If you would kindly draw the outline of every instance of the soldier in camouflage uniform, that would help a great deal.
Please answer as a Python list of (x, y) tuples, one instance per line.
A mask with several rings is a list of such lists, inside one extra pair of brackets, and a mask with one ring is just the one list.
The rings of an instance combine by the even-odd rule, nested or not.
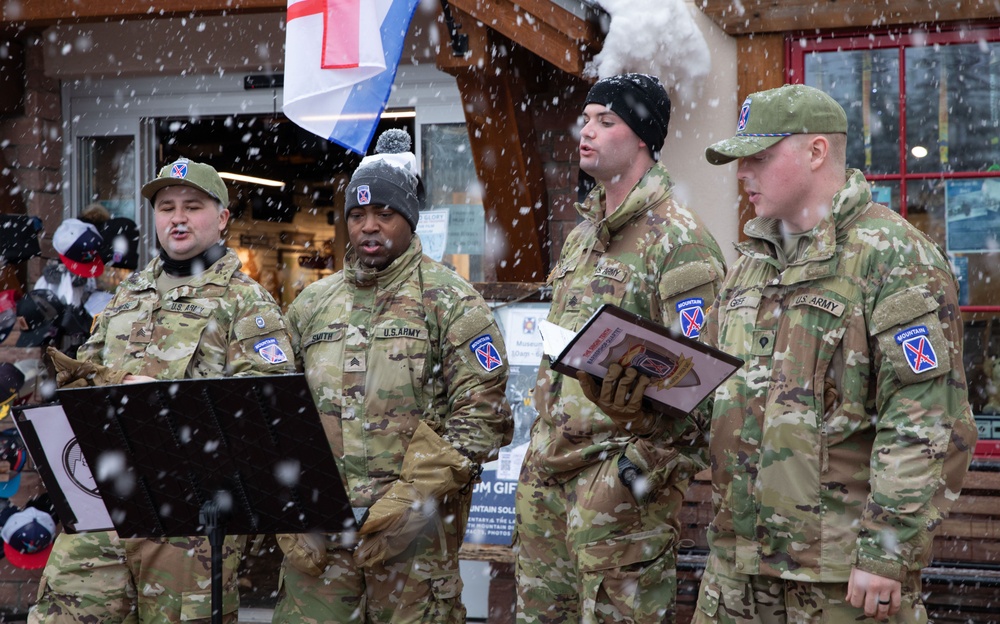
[[(158, 177), (141, 188), (144, 196), (152, 202), (161, 253), (140, 272), (133, 273), (120, 285), (104, 312), (98, 318), (92, 336), (79, 350), (77, 359), (112, 368), (126, 383), (152, 380), (294, 373), (290, 342), (278, 305), (264, 289), (240, 271), (240, 260), (220, 240), (229, 217), (227, 187), (211, 166), (182, 159), (163, 168)], [(29, 617), (31, 624), (136, 623), (149, 624), (211, 621), (211, 554), (207, 538), (123, 539), (113, 532), (59, 535), (44, 572), (36, 604)], [(224, 543), (224, 622), (236, 622), (239, 601), (236, 574), (241, 555), (243, 538), (227, 537)]]
[[(601, 401), (576, 379), (555, 372), (543, 360), (535, 393), (539, 412), (522, 469), (516, 499), (517, 620), (526, 623), (673, 621), (676, 591), (676, 556), (679, 539), (678, 510), (692, 475), (704, 465), (706, 423), (690, 418), (674, 418), (643, 410), (628, 414), (623, 406)], [(581, 135), (580, 166), (599, 183), (578, 209), (585, 220), (571, 232), (552, 275), (553, 299), (548, 321), (577, 332), (602, 304), (610, 303), (696, 338), (707, 307), (715, 297), (726, 267), (720, 249), (702, 222), (673, 197), (673, 185), (667, 170), (656, 161), (667, 132), (670, 101), (657, 79), (637, 73), (600, 80), (587, 96)], [(621, 383), (619, 367), (604, 383)]]
[(274, 624), (317, 624), (329, 622), (464, 624), (458, 556), (470, 507), (472, 486), (483, 462), (495, 457), (499, 448), (511, 440), (513, 423), (505, 392), (508, 370), (503, 339), (484, 300), (463, 278), (423, 254), (419, 238), (413, 231), (419, 217), (417, 168), (406, 131), (394, 130), (380, 136), (376, 154), (365, 158), (348, 185), (345, 210), (350, 243), (343, 271), (308, 286), (292, 303), (287, 315), (298, 359), (305, 373), (355, 513), (365, 516), (360, 530), (327, 535), (279, 535), (285, 555)]
[(886, 207), (873, 203), (869, 185), (860, 171), (846, 170), (846, 116), (841, 106), (824, 92), (799, 84), (749, 95), (742, 107), (735, 137), (709, 146), (705, 156), (715, 165), (739, 159), (738, 175), (758, 215), (744, 227), (749, 239), (738, 246), (739, 256), (706, 323), (706, 341), (744, 360), (744, 367), (717, 389), (712, 420), (710, 454), (715, 515), (708, 532), (711, 551), (699, 593), (695, 622), (851, 622), (864, 621), (926, 622), (927, 615), (920, 598), (920, 569), (930, 561), (932, 536), (958, 495), (977, 436), (968, 400), (962, 353), (962, 323), (955, 280), (939, 248), (925, 235)]

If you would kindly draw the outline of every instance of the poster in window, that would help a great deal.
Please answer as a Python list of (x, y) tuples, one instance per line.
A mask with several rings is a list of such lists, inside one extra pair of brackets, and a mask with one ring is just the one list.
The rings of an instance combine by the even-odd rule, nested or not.
[(424, 253), (437, 262), (442, 262), (449, 236), (449, 209), (442, 209), (426, 210), (420, 211), (419, 220), (415, 230), (420, 239)]
[(970, 305), (969, 296), (969, 258), (965, 256), (956, 256), (949, 253), (949, 261), (959, 287), (959, 305)]
[(993, 252), (1000, 250), (1000, 178), (980, 178), (978, 179), (954, 179), (945, 181), (947, 248), (948, 252), (976, 253)]

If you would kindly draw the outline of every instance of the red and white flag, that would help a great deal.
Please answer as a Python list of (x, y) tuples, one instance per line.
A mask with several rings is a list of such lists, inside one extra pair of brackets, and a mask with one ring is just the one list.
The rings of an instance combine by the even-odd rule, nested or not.
[(283, 110), (286, 116), (301, 127), (362, 155), (366, 153), (391, 91), (407, 30), (419, 0), (288, 0), (286, 31)]

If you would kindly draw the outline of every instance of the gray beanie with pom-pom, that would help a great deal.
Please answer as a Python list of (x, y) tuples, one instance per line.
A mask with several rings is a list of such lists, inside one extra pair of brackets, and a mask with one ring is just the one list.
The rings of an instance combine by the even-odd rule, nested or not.
[(403, 216), (415, 231), (419, 217), (421, 183), (417, 171), (415, 155), (410, 151), (411, 141), (409, 134), (402, 129), (390, 129), (381, 134), (376, 145), (375, 154), (365, 157), (353, 175), (346, 191), (345, 215), (353, 208), (366, 205), (380, 205), (389, 207)]

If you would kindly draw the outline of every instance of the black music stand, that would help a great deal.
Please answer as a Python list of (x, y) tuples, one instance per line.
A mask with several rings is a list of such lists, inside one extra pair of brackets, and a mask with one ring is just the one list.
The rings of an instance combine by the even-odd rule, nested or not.
[(207, 535), (212, 549), (212, 622), (222, 622), (222, 543), (224, 536), (260, 533), (330, 533), (355, 528), (356, 522), (322, 425), (302, 374), (278, 376), (183, 380), (59, 390), (57, 396), (97, 483), (105, 505), (120, 536), (145, 538)]

